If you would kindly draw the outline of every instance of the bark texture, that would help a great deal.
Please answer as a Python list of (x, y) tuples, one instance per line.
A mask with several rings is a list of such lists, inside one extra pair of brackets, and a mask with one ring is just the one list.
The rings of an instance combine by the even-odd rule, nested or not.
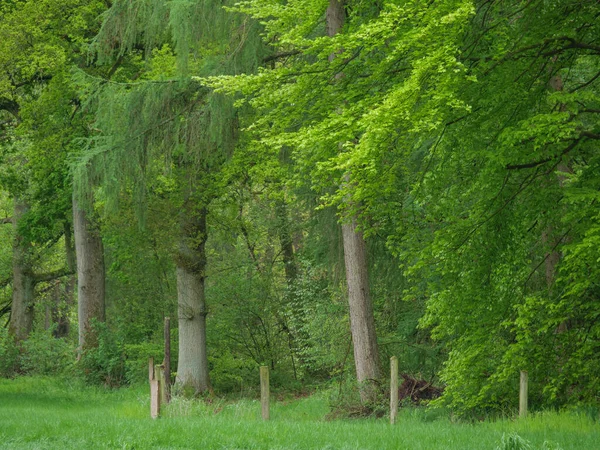
[[(377, 382), (381, 375), (380, 365), (372, 304), (370, 296), (369, 286), (366, 245), (362, 233), (357, 230), (357, 218), (353, 216), (351, 222), (342, 225), (342, 231), (346, 277), (347, 282), (351, 333), (353, 343), (355, 366), (362, 402), (367, 403), (374, 401), (377, 393)], [(327, 34), (332, 37), (339, 32), (343, 26), (345, 17), (344, 0), (330, 0), (326, 15), (327, 23)], [(331, 61), (336, 55), (330, 55)]]
[(356, 220), (354, 217), (351, 223), (342, 224), (344, 256), (348, 293), (351, 332), (353, 344), (356, 375), (360, 386), (361, 400), (365, 403), (373, 401), (377, 391), (377, 381), (381, 378), (381, 373), (372, 303), (370, 295), (367, 265), (367, 255), (365, 242), (362, 233), (356, 229)]
[(179, 340), (178, 366), (176, 384), (186, 389), (192, 388), (195, 393), (205, 392), (211, 389), (208, 367), (206, 333), (206, 309), (204, 285), (205, 281), (206, 257), (205, 246), (207, 238), (206, 218), (207, 214), (206, 208), (196, 208), (192, 200), (187, 200), (184, 206), (181, 218), (181, 237), (178, 255), (176, 259), (177, 273)]
[[(327, 35), (331, 37), (339, 33), (344, 23), (345, 19), (344, 0), (330, 0), (329, 3), (326, 14), (326, 27)], [(330, 58), (334, 58), (336, 56), (331, 54)]]
[(60, 284), (65, 286), (61, 293), (64, 297), (64, 301), (60, 304), (54, 321), (57, 325), (55, 332), (55, 338), (68, 337), (71, 325), (68, 313), (75, 301), (75, 297), (76, 279), (75, 275), (77, 266), (75, 250), (72, 237), (72, 231), (69, 225), (65, 224), (64, 230), (65, 242), (65, 250), (68, 270), (73, 274), (67, 276), (66, 280)]
[(14, 337), (16, 341), (22, 341), (28, 338), (33, 326), (34, 312), (34, 292), (35, 284), (34, 275), (31, 267), (30, 254), (28, 246), (18, 231), (18, 223), (20, 219), (26, 212), (28, 208), (26, 204), (18, 199), (15, 199), (14, 204), (13, 224), (14, 230), (13, 255), (12, 267), (13, 271), (13, 289), (10, 320), (9, 325), (9, 333)]
[(91, 328), (92, 318), (101, 322), (105, 322), (105, 274), (104, 257), (102, 241), (99, 231), (92, 223), (84, 209), (80, 208), (75, 198), (73, 204), (73, 224), (77, 270), (78, 313), (79, 335), (79, 350), (91, 345), (96, 345), (96, 340)]

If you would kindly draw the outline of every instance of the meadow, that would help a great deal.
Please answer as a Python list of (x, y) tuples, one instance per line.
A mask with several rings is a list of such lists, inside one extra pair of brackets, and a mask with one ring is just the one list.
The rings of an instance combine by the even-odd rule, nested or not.
[(585, 414), (549, 412), (534, 414), (525, 419), (504, 419), (471, 423), (453, 422), (447, 414), (424, 409), (401, 409), (396, 426), (391, 426), (386, 418), (376, 419), (328, 420), (328, 393), (318, 393), (307, 397), (272, 402), (270, 422), (263, 422), (260, 417), (260, 404), (258, 400), (185, 400), (177, 398), (165, 409), (162, 418), (150, 420), (148, 388), (141, 386), (112, 390), (82, 386), (79, 382), (35, 377), (24, 377), (10, 380), (0, 380), (0, 449), (7, 449), (497, 449), (600, 449), (600, 424)]

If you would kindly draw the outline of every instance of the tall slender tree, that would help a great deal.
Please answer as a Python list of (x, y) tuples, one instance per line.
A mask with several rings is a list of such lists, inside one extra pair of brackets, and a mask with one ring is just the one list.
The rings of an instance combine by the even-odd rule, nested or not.
[[(377, 384), (381, 376), (380, 362), (369, 282), (366, 244), (362, 232), (358, 228), (358, 220), (356, 213), (342, 222), (342, 233), (346, 279), (348, 294), (350, 325), (353, 344), (356, 375), (360, 387), (361, 399), (364, 403), (374, 402), (377, 396)], [(344, 0), (330, 0), (326, 13), (327, 29), (328, 36), (334, 36), (341, 32), (344, 23), (345, 13)], [(351, 184), (351, 172), (345, 175), (345, 182)], [(344, 73), (338, 73), (336, 77), (342, 77)], [(334, 54), (329, 57), (335, 58)]]

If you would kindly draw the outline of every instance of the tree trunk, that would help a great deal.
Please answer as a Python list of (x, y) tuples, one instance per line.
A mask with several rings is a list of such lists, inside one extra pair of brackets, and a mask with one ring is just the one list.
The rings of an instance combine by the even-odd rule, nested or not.
[(71, 325), (69, 317), (69, 311), (74, 304), (75, 296), (76, 278), (74, 274), (76, 273), (76, 256), (72, 238), (72, 230), (68, 223), (64, 227), (65, 247), (66, 259), (68, 268), (74, 275), (68, 275), (65, 282), (60, 284), (61, 288), (64, 283), (64, 289), (61, 289), (61, 292), (64, 296), (64, 301), (60, 302), (55, 319), (57, 326), (54, 336), (58, 338), (68, 337)]
[(75, 240), (75, 246), (77, 269), (79, 341), (79, 347), (80, 351), (87, 346), (97, 345), (96, 339), (91, 328), (91, 323), (93, 319), (101, 322), (105, 322), (105, 272), (102, 240), (99, 231), (91, 222), (88, 215), (78, 204), (74, 197), (73, 202), (73, 228)]
[(365, 404), (374, 401), (377, 393), (377, 382), (380, 378), (381, 374), (373, 311), (369, 288), (366, 247), (362, 233), (356, 229), (356, 220), (354, 217), (351, 223), (342, 224), (342, 232), (349, 305), (350, 323), (354, 352), (355, 368), (361, 394), (361, 399)]
[(28, 209), (27, 205), (18, 199), (14, 199), (14, 206), (13, 225), (15, 234), (13, 246), (13, 289), (10, 320), (9, 327), (9, 333), (18, 341), (22, 341), (28, 338), (33, 326), (34, 312), (34, 291), (35, 283), (32, 269), (30, 265), (30, 252), (27, 244), (25, 244), (18, 231), (18, 222)]
[[(354, 351), (355, 368), (362, 402), (369, 403), (374, 401), (377, 393), (377, 382), (381, 375), (380, 365), (372, 304), (370, 299), (366, 246), (362, 233), (357, 230), (357, 218), (353, 216), (350, 223), (342, 224), (342, 232), (350, 318), (350, 325)], [(340, 31), (344, 23), (345, 13), (343, 0), (330, 0), (326, 15), (327, 21), (327, 35), (332, 36)], [(330, 60), (334, 59), (335, 55), (330, 55)]]
[(179, 352), (176, 384), (185, 389), (193, 388), (195, 393), (205, 392), (211, 389), (208, 367), (206, 333), (206, 311), (204, 284), (205, 279), (206, 259), (205, 245), (207, 239), (206, 208), (195, 208), (193, 200), (187, 199), (182, 212), (181, 225), (181, 237), (179, 251), (176, 260), (177, 271)]
[[(326, 27), (327, 35), (331, 37), (339, 33), (344, 24), (345, 18), (345, 12), (344, 8), (345, 0), (330, 0), (326, 13)], [(331, 55), (330, 58), (333, 59), (336, 55)]]

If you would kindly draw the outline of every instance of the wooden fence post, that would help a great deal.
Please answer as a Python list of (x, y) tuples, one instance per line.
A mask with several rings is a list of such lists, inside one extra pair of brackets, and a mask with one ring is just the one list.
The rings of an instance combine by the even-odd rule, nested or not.
[(267, 366), (260, 366), (260, 375), (261, 397), (261, 402), (262, 420), (270, 420), (270, 410), (269, 412), (270, 401), (269, 370)]
[(526, 417), (528, 408), (528, 371), (520, 371), (520, 382), (519, 405), (519, 417)]
[(156, 419), (160, 414), (160, 381), (156, 376), (154, 363), (153, 358), (149, 358), (149, 379), (150, 383), (151, 405), (150, 404), (151, 412), (151, 418)]
[(396, 421), (398, 410), (398, 360), (396, 356), (392, 356), (390, 359), (390, 417), (390, 422), (392, 425), (396, 423)]
[(171, 375), (170, 360), (171, 354), (170, 341), (170, 318), (165, 316), (164, 323), (164, 358), (163, 362), (164, 368), (164, 376), (163, 380), (164, 384), (165, 402), (169, 403), (171, 399)]
[(164, 364), (155, 365), (155, 376), (159, 383), (159, 390), (160, 402), (161, 406), (164, 404), (168, 403), (166, 397), (166, 390), (165, 373)]

